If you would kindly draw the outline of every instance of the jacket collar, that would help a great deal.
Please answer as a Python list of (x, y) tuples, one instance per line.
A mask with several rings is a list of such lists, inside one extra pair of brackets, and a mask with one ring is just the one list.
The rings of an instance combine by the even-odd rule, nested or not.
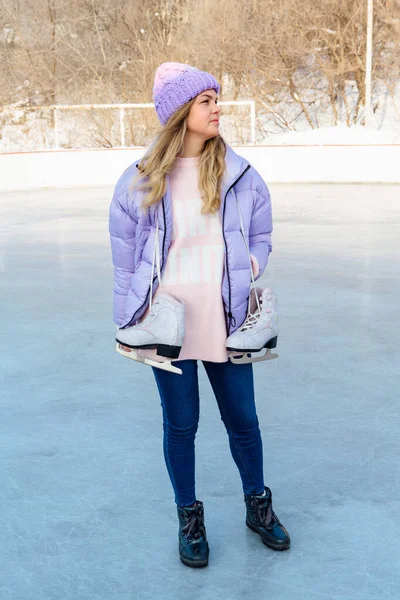
[[(239, 155), (225, 142), (226, 146), (226, 152), (225, 159), (226, 167), (224, 175), (222, 179), (221, 186), (225, 186), (227, 188), (235, 181), (250, 163), (243, 157)], [(138, 167), (139, 161), (136, 163), (136, 167)]]
[[(243, 157), (239, 155), (225, 142), (226, 146), (225, 163), (226, 165), (224, 174), (221, 183), (221, 212), (223, 207), (225, 196), (230, 187), (240, 176), (250, 163)], [(167, 201), (170, 201), (170, 178), (167, 174), (166, 181), (167, 186), (166, 193)], [(138, 161), (135, 166), (138, 167), (139, 161)]]
[(227, 145), (225, 158), (226, 168), (221, 183), (221, 189), (220, 196), (221, 200), (220, 207), (220, 213), (221, 219), (223, 222), (223, 215), (227, 192), (230, 188), (250, 164), (248, 161), (236, 153), (231, 147)]
[(250, 163), (246, 159), (239, 155), (228, 145), (226, 145), (226, 152), (225, 159), (226, 167), (224, 175), (222, 179), (221, 185), (221, 189), (225, 194), (227, 190), (236, 180), (243, 172)]

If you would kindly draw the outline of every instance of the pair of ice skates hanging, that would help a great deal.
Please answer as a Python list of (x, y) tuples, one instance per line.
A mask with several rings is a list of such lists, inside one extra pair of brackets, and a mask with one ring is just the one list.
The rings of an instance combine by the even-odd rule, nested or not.
[[(154, 303), (152, 293), (154, 269), (156, 263), (158, 282), (160, 286), (161, 281), (158, 224), (158, 217), (157, 222), (150, 285), (150, 298), (149, 313), (141, 323), (124, 329), (118, 329), (116, 340), (116, 351), (126, 357), (151, 366), (179, 374), (183, 371), (170, 363), (174, 359), (178, 359), (185, 336), (185, 304), (177, 298), (164, 292), (159, 293)], [(249, 257), (252, 286), (249, 296), (247, 317), (241, 327), (227, 338), (226, 344), (230, 360), (234, 363), (239, 364), (263, 361), (279, 357), (269, 351), (277, 346), (278, 328), (277, 298), (273, 288), (268, 287), (264, 289), (256, 287), (252, 270), (251, 257), (245, 234), (241, 213), (237, 202), (242, 234)], [(156, 349), (157, 355), (168, 359), (164, 363), (140, 356), (137, 351), (141, 349)], [(124, 350), (119, 344), (130, 348), (130, 351)]]

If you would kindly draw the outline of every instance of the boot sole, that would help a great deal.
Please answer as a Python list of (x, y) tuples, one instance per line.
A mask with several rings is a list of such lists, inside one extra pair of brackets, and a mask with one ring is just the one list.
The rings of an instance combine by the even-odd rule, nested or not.
[(190, 561), (189, 559), (185, 559), (181, 557), (180, 558), (181, 562), (187, 566), (194, 567), (203, 567), (208, 566), (208, 559), (201, 561)]
[(274, 544), (271, 542), (267, 542), (262, 536), (259, 531), (246, 520), (246, 525), (253, 531), (258, 534), (261, 538), (263, 543), (270, 548), (278, 551), (285, 550), (290, 548), (290, 541), (288, 544), (284, 545), (278, 545)]

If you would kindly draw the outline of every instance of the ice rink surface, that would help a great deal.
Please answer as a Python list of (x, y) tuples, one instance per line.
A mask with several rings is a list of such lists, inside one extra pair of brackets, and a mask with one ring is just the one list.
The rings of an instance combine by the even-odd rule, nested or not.
[(204, 370), (201, 364), (201, 416), (196, 441), (197, 498), (203, 500), (210, 553), (207, 569), (190, 569), (179, 561), (176, 507), (162, 452), (161, 407), (151, 369), (124, 358), (115, 351), (115, 328), (112, 318), (112, 266), (108, 230), (108, 211), (112, 188), (49, 190), (0, 194), (1, 342), (1, 501), (0, 600), (261, 600), (398, 600), (400, 596), (400, 427), (399, 410), (400, 268), (400, 185), (270, 185), (274, 222), (273, 249), (263, 281), (277, 290), (280, 312), (279, 359), (254, 365), (257, 404), (264, 451), (265, 484), (272, 488), (274, 509), (291, 534), (291, 549), (280, 554), (264, 546), (259, 537), (245, 526), (245, 510), (239, 473), (230, 454), (228, 438)]

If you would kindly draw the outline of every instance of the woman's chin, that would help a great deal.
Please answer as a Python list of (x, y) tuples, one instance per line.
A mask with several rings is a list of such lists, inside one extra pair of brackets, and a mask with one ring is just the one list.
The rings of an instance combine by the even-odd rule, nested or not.
[(214, 131), (216, 132), (210, 133), (208, 135), (208, 139), (214, 138), (219, 136), (220, 134), (220, 132), (218, 131)]

